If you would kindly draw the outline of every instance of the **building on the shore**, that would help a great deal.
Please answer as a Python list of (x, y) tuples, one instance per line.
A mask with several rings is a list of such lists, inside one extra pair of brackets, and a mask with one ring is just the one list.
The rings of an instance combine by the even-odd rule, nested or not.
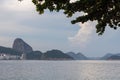
[(21, 57), (17, 55), (13, 55), (2, 53), (0, 53), (0, 60), (19, 60), (20, 58)]
[(26, 55), (27, 54), (23, 53), (20, 58), (22, 60), (26, 60)]

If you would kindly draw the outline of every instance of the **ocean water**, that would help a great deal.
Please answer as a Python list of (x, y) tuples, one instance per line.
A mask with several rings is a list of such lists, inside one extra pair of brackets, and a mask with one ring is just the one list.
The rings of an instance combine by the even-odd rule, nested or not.
[(20, 60), (16, 61), (18, 60), (9, 61), (1, 60), (0, 63), (0, 80), (120, 80), (120, 61), (39, 61), (35, 60), (31, 61)]

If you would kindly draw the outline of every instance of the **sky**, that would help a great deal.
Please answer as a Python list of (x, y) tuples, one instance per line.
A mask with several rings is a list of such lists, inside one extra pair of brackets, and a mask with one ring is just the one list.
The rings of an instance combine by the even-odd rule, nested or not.
[(114, 30), (110, 28), (107, 26), (105, 33), (101, 36), (98, 36), (98, 34), (96, 34), (96, 30), (95, 28), (96, 22), (91, 22), (89, 21), (83, 24), (79, 23), (73, 25), (72, 23), (71, 25), (71, 20), (76, 18), (77, 15), (81, 15), (79, 14), (77, 14), (71, 18), (66, 18), (62, 11), (58, 12), (49, 12), (47, 9), (44, 14), (40, 15), (38, 13), (36, 10), (35, 5), (30, 1), (32, 0), (25, 0), (21, 2), (20, 2), (17, 0), (0, 0), (0, 42), (0, 46), (11, 47), (15, 38), (21, 38), (31, 46), (35, 50), (41, 50), (39, 51), (45, 52), (48, 50), (56, 49), (61, 50), (66, 53), (67, 52), (73, 52), (77, 53), (80, 52), (87, 56), (92, 57), (99, 57), (104, 55), (107, 53), (120, 53), (120, 42), (119, 44), (120, 39), (119, 35), (120, 33), (120, 29)]

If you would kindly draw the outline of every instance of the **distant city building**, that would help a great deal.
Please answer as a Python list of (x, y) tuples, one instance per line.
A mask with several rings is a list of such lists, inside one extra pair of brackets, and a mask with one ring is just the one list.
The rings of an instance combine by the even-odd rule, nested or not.
[(16, 60), (20, 59), (20, 56), (16, 55), (4, 54), (6, 53), (0, 53), (0, 60)]
[(23, 53), (20, 58), (22, 60), (26, 60), (26, 55), (27, 54)]

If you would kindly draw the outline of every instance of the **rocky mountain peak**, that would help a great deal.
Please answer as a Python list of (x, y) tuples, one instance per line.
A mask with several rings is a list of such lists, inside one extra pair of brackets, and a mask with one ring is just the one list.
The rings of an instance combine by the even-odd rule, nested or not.
[(28, 53), (33, 51), (32, 47), (25, 42), (20, 38), (16, 38), (14, 41), (12, 49), (13, 48), (15, 50), (16, 50), (23, 53)]

